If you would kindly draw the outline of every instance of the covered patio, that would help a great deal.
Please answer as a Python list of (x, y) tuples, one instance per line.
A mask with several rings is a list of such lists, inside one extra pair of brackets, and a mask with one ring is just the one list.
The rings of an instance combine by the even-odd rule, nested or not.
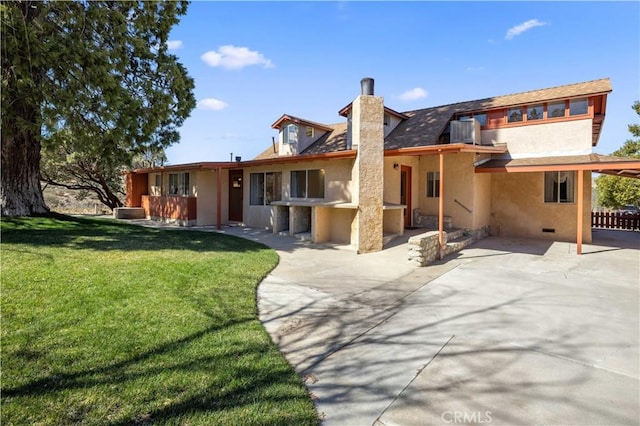
[[(585, 172), (591, 172), (631, 178), (640, 178), (640, 160), (631, 158), (616, 157), (597, 154), (583, 155), (512, 159), (494, 159), (475, 167), (475, 173), (521, 173), (544, 172), (576, 172), (577, 176), (577, 208), (576, 221), (577, 225), (576, 242), (576, 251), (578, 255), (582, 254), (585, 222), (585, 202), (583, 189), (585, 185)], [(587, 200), (589, 207), (591, 200)], [(586, 226), (590, 227), (590, 221)]]

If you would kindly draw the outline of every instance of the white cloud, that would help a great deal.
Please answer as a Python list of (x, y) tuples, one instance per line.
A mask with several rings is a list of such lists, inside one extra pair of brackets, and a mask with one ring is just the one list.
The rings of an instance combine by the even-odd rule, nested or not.
[(270, 59), (265, 58), (263, 54), (256, 51), (251, 50), (246, 47), (238, 47), (231, 45), (225, 45), (220, 47), (217, 51), (209, 51), (203, 54), (201, 58), (205, 63), (212, 67), (221, 67), (225, 69), (232, 70), (241, 69), (248, 66), (255, 65), (261, 65), (265, 68), (273, 68), (274, 66)]
[(509, 29), (506, 34), (505, 39), (509, 40), (531, 29), (536, 27), (548, 25), (547, 23), (541, 22), (537, 19), (532, 19), (525, 22), (515, 26)]
[(417, 87), (412, 89), (411, 89), (404, 92), (400, 95), (397, 97), (401, 100), (406, 101), (412, 101), (424, 98), (428, 95), (427, 91), (421, 88)]
[(205, 98), (197, 102), (197, 108), (206, 110), (210, 110), (219, 111), (224, 109), (229, 106), (227, 103), (221, 100), (213, 98)]
[(183, 47), (183, 42), (180, 40), (170, 40), (168, 41), (167, 42), (167, 49), (170, 50), (175, 50), (179, 49)]

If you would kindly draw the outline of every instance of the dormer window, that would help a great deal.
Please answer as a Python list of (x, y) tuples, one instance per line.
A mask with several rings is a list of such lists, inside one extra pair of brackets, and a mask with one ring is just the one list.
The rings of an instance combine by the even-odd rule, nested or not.
[(313, 138), (314, 136), (314, 128), (309, 126), (307, 126), (306, 129), (306, 137), (309, 138)]
[(390, 122), (390, 115), (385, 113), (383, 117), (383, 122), (384, 126), (389, 126)]
[(286, 144), (293, 144), (297, 143), (298, 139), (298, 129), (296, 125), (294, 124), (290, 124), (284, 128), (283, 137), (283, 143)]

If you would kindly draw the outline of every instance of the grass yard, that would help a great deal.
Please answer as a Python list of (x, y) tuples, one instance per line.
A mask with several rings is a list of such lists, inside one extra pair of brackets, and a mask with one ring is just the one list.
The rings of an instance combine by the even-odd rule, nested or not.
[(219, 234), (203, 232), (147, 229), (111, 221), (55, 216), (35, 218), (3, 218), (1, 223), (2, 337), (2, 400), (1, 425), (50, 424), (90, 424), (113, 425), (148, 424), (217, 425), (250, 425), (317, 424), (317, 416), (311, 399), (301, 380), (278, 351), (257, 319), (256, 285), (277, 263), (277, 253), (259, 244)]

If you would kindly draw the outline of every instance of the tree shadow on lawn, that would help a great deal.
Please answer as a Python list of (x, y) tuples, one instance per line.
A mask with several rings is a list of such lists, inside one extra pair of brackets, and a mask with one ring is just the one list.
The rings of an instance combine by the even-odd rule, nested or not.
[[(163, 361), (163, 357), (170, 356), (191, 344), (195, 344), (217, 333), (226, 333), (227, 329), (243, 325), (256, 320), (252, 317), (229, 321), (223, 324), (213, 325), (178, 339), (164, 343), (123, 360), (106, 365), (86, 368), (80, 371), (55, 374), (36, 379), (19, 386), (2, 388), (3, 399), (9, 403), (20, 403), (15, 398), (48, 398), (56, 399), (70, 391), (83, 392), (93, 388), (100, 392), (99, 388), (108, 389), (170, 372), (179, 375), (206, 373), (209, 381), (204, 389), (201, 380), (196, 385), (203, 390), (195, 391), (189, 389), (188, 381), (193, 379), (183, 377), (177, 384), (174, 392), (149, 388), (136, 405), (133, 417), (119, 415), (107, 423), (114, 425), (146, 424), (156, 422), (174, 424), (199, 413), (210, 417), (231, 415), (225, 412), (249, 410), (248, 419), (263, 406), (269, 406), (270, 412), (260, 419), (260, 424), (283, 424), (284, 418), (288, 424), (315, 424), (315, 409), (290, 409), (291, 403), (311, 404), (308, 394), (301, 390), (301, 380), (284, 360), (278, 365), (266, 368), (257, 361), (268, 352), (277, 352), (269, 340), (249, 342), (238, 341), (223, 349), (175, 360)], [(90, 422), (91, 409), (74, 420)], [(167, 401), (173, 399), (170, 403), (156, 404), (160, 399)], [(84, 410), (79, 406), (74, 412)]]
[[(267, 248), (263, 244), (232, 236), (215, 233), (197, 231), (185, 232), (168, 229), (155, 229), (106, 220), (75, 217), (54, 213), (29, 218), (21, 217), (2, 219), (2, 242), (9, 244), (21, 244), (45, 247), (59, 247), (100, 251), (118, 250), (135, 251), (160, 250), (182, 250), (200, 252), (218, 251), (231, 252), (242, 252), (259, 251)], [(5, 244), (2, 250), (8, 250)]]

